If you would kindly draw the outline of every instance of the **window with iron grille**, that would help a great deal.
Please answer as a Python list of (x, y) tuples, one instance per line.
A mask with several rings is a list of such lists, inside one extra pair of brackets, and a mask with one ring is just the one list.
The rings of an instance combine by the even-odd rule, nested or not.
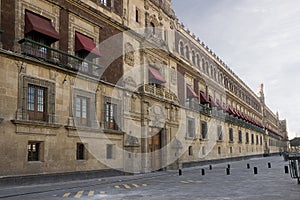
[(76, 152), (76, 159), (79, 160), (84, 160), (86, 159), (85, 154), (85, 147), (83, 143), (77, 143)]
[(188, 133), (188, 137), (190, 138), (194, 138), (195, 136), (195, 120), (191, 118), (188, 118), (187, 121), (188, 121), (187, 125), (188, 125), (187, 129)]
[(40, 159), (40, 142), (28, 142), (27, 151), (28, 149), (28, 161), (39, 161)]
[(119, 130), (118, 129), (118, 125), (117, 121), (118, 115), (117, 108), (117, 104), (111, 103), (110, 102), (106, 102), (105, 107), (105, 124), (107, 129)]
[(77, 124), (83, 126), (88, 126), (89, 118), (89, 112), (88, 114), (89, 106), (89, 101), (91, 101), (87, 98), (82, 96), (76, 96), (75, 109), (75, 115)]
[(207, 139), (207, 122), (203, 121), (201, 121), (201, 133), (202, 139)]
[(242, 141), (242, 132), (243, 131), (239, 130), (238, 134), (239, 138), (238, 136), (239, 140), (239, 143), (243, 142)]
[(249, 142), (249, 134), (250, 133), (246, 132), (246, 144), (250, 143)]
[(234, 139), (233, 134), (233, 129), (231, 128), (229, 128), (229, 141), (232, 142), (233, 142)]
[(221, 141), (223, 140), (222, 127), (223, 126), (218, 126), (217, 128), (217, 132), (218, 140)]
[(106, 147), (106, 159), (115, 159), (115, 145), (113, 144), (107, 144)]
[(27, 108), (29, 116), (29, 120), (46, 121), (47, 119), (47, 88), (46, 88), (39, 86), (29, 84), (28, 86), (27, 103)]

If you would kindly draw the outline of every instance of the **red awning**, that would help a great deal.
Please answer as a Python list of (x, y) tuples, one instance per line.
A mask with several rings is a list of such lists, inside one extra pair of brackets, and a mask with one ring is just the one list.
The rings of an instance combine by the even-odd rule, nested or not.
[(190, 85), (187, 85), (187, 95), (188, 97), (197, 98), (199, 97), (197, 94)]
[(101, 56), (101, 54), (99, 50), (97, 48), (92, 38), (86, 36), (77, 32), (75, 34), (75, 51), (77, 51), (84, 50), (89, 52), (95, 55), (96, 56)]
[(59, 40), (59, 35), (58, 33), (52, 25), (51, 20), (30, 12), (26, 12), (25, 15), (25, 31), (24, 29), (25, 34), (31, 32), (31, 31), (35, 31), (39, 33), (49, 37), (55, 41)]
[(152, 67), (150, 67), (148, 68), (149, 72), (149, 79), (152, 80), (150, 79), (154, 80), (153, 79), (158, 82), (161, 83), (166, 83), (166, 81), (162, 75), (161, 75), (159, 71)]
[(200, 103), (204, 104), (209, 103), (209, 101), (206, 97), (206, 96), (203, 91), (200, 91)]

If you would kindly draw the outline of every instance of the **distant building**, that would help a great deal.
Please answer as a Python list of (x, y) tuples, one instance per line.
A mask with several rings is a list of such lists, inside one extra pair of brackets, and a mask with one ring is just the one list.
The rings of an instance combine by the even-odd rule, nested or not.
[(290, 152), (296, 152), (300, 153), (300, 137), (297, 137), (291, 140), (290, 141)]
[(0, 70), (0, 176), (4, 176), (118, 169), (122, 171), (141, 173), (162, 169), (177, 168), (182, 164), (195, 163), (202, 161), (277, 153), (287, 146), (286, 120), (282, 120), (266, 106), (262, 84), (258, 96), (209, 48), (179, 22), (171, 6), (171, 0), (58, 0), (0, 0), (1, 13)]

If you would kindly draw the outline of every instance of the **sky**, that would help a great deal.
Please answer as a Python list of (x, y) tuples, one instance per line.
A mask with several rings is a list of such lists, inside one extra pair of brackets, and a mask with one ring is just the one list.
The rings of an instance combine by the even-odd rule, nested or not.
[(211, 49), (257, 94), (259, 86), (263, 82), (266, 105), (275, 113), (278, 111), (280, 119), (287, 119), (289, 136), (290, 140), (296, 136), (300, 137), (300, 59), (300, 0), (171, 0), (176, 15), (181, 23), (193, 33)]

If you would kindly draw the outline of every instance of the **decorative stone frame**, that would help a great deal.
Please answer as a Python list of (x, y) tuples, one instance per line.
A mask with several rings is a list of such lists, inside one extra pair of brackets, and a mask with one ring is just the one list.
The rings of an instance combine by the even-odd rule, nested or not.
[[(98, 128), (98, 126), (96, 118), (96, 100), (95, 93), (79, 89), (75, 88), (74, 87), (73, 94), (73, 100), (72, 113), (69, 114), (73, 117), (74, 122), (74, 126), (85, 127)], [(88, 121), (87, 126), (83, 126), (76, 123), (76, 119), (75, 115), (76, 109), (76, 97), (79, 96), (85, 97), (89, 100), (88, 105), (88, 111), (87, 109), (88, 114), (87, 119)]]
[[(16, 41), (18, 41), (24, 38), (25, 18), (25, 10), (28, 10), (33, 12), (39, 15), (51, 20), (53, 26), (58, 33), (59, 33), (59, 7), (54, 5), (54, 4), (44, 1), (40, 0), (39, 4), (37, 5), (31, 4), (33, 3), (28, 3), (24, 1), (17, 1), (16, 15), (19, 20), (16, 21), (19, 23), (16, 33)], [(56, 42), (51, 45), (52, 48), (54, 48), (58, 49), (58, 42)]]
[(47, 80), (44, 80), (24, 75), (21, 75), (19, 79), (19, 88), (18, 107), (16, 117), (17, 120), (20, 120), (29, 121), (29, 117), (27, 109), (28, 93), (28, 85), (30, 84), (42, 87), (47, 88), (47, 97), (46, 95), (47, 103), (46, 109), (47, 117), (47, 121), (44, 121), (52, 124), (56, 123), (55, 114), (55, 93), (56, 89), (55, 87), (55, 83)]

